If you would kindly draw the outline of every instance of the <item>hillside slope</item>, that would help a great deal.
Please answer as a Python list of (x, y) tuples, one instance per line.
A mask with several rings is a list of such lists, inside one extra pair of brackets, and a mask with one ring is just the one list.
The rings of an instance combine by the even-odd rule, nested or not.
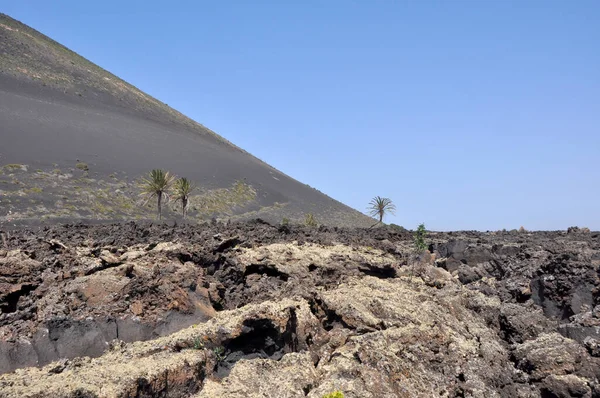
[[(280, 222), (283, 218), (301, 220), (307, 212), (314, 213), (319, 221), (330, 225), (361, 226), (369, 225), (370, 221), (366, 216), (287, 176), (232, 144), (215, 133), (31, 28), (5, 15), (0, 13), (0, 188), (0, 223), (30, 223), (82, 219), (114, 220), (152, 218), (154, 210), (151, 203), (140, 207), (136, 180), (153, 168), (162, 168), (194, 181), (198, 186), (190, 214), (194, 219), (260, 217)], [(176, 208), (173, 206), (168, 218), (176, 218)]]

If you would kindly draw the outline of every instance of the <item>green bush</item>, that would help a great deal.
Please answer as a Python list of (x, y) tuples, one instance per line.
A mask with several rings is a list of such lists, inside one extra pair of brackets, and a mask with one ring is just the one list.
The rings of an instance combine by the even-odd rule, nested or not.
[(427, 245), (425, 241), (426, 233), (427, 233), (424, 222), (423, 224), (422, 222), (418, 227), (416, 233), (415, 231), (414, 238), (415, 250), (419, 252), (421, 252), (427, 249)]
[(84, 163), (81, 162), (76, 164), (76, 168), (83, 171), (89, 171), (89, 166), (85, 163)]
[(196, 336), (193, 340), (193, 349), (198, 350), (200, 350), (204, 348), (204, 345), (201, 338), (198, 336)]
[(325, 395), (321, 398), (344, 398), (344, 394), (340, 391), (335, 391), (333, 392)]
[(318, 224), (316, 219), (312, 213), (308, 213), (305, 217), (305, 225), (309, 227), (317, 227)]

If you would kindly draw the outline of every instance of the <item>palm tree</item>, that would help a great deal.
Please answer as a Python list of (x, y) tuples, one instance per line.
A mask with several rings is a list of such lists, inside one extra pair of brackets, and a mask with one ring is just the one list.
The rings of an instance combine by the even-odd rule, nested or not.
[(368, 210), (370, 216), (374, 217), (379, 219), (379, 222), (383, 222), (383, 218), (387, 213), (394, 215), (396, 208), (392, 201), (388, 198), (384, 198), (377, 196), (373, 198), (369, 204)]
[(191, 193), (195, 188), (191, 182), (186, 178), (180, 178), (175, 181), (174, 188), (174, 201), (181, 201), (182, 207), (182, 215), (185, 220), (189, 199)]
[(141, 187), (142, 191), (141, 195), (146, 197), (146, 203), (154, 197), (157, 197), (157, 201), (158, 217), (160, 221), (162, 218), (162, 200), (164, 196), (167, 200), (169, 196), (169, 192), (175, 178), (168, 172), (158, 169), (154, 169), (149, 174), (147, 178), (143, 178)]

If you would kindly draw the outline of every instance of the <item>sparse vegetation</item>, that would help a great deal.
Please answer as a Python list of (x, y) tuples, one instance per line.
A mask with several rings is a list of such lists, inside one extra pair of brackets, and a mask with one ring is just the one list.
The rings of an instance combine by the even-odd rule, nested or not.
[(422, 222), (418, 227), (414, 235), (414, 239), (415, 249), (417, 252), (421, 252), (427, 249), (427, 245), (425, 241), (426, 233), (427, 233), (424, 222), (423, 224)]
[(149, 173), (148, 177), (143, 179), (141, 185), (142, 192), (140, 195), (144, 197), (146, 203), (150, 200), (155, 197), (157, 198), (157, 207), (158, 219), (162, 220), (162, 202), (163, 198), (168, 199), (170, 191), (174, 178), (168, 171), (166, 172), (160, 169), (154, 169)]
[(308, 227), (317, 227), (318, 225), (317, 221), (315, 217), (312, 213), (308, 213), (305, 217), (305, 225)]
[(290, 224), (290, 222), (289, 218), (284, 217), (282, 220), (281, 225), (282, 225), (286, 226)]
[(43, 189), (39, 187), (33, 187), (26, 190), (25, 189), (25, 193), (28, 193), (39, 194), (43, 192)]
[(385, 215), (390, 214), (394, 215), (396, 208), (391, 199), (378, 196), (374, 197), (369, 204), (368, 210), (370, 216), (376, 218), (381, 224)]
[(518, 231), (520, 232), (518, 233), (525, 233), (528, 231), (522, 226), (521, 226)]
[(198, 350), (200, 350), (204, 348), (204, 344), (202, 340), (199, 336), (196, 336), (193, 340), (193, 349)]
[(2, 167), (2, 170), (5, 171), (9, 172), (16, 171), (18, 170), (27, 171), (27, 165), (17, 164), (7, 164)]
[(180, 178), (175, 181), (174, 188), (174, 194), (173, 198), (175, 202), (180, 201), (182, 209), (182, 215), (185, 220), (189, 199), (191, 193), (195, 188), (188, 179), (184, 178)]
[(333, 392), (332, 392), (323, 396), (322, 398), (344, 398), (344, 394), (340, 391), (335, 391)]
[(86, 172), (89, 171), (89, 167), (86, 163), (80, 162), (76, 164), (76, 168), (78, 169)]
[(223, 214), (232, 215), (235, 208), (243, 207), (255, 200), (257, 194), (253, 187), (242, 181), (237, 181), (229, 188), (223, 188), (211, 190), (198, 195), (190, 197), (190, 207), (198, 212), (199, 219), (213, 216), (219, 214)]
[(213, 352), (216, 358), (218, 364), (222, 362), (226, 359), (225, 350), (223, 347), (219, 346), (220, 347), (215, 347), (213, 350)]

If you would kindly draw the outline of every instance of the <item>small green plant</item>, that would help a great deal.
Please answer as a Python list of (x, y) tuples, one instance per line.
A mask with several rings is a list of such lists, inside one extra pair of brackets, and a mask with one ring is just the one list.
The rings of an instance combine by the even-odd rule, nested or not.
[(423, 224), (422, 222), (418, 227), (414, 235), (414, 239), (415, 249), (417, 252), (421, 252), (427, 249), (427, 245), (425, 241), (426, 233), (427, 233), (424, 222)]
[(76, 168), (78, 169), (86, 172), (89, 171), (89, 167), (86, 163), (80, 162), (76, 164)]
[(318, 224), (316, 219), (312, 213), (308, 213), (305, 217), (305, 225), (309, 227), (317, 227)]
[(193, 340), (193, 349), (198, 350), (200, 350), (204, 348), (204, 344), (202, 340), (199, 336), (196, 336)]
[(323, 396), (322, 398), (344, 398), (344, 394), (340, 391), (335, 391), (333, 392), (332, 392)]
[(286, 226), (290, 224), (290, 220), (288, 218), (284, 217), (282, 220), (281, 225), (282, 225)]
[(226, 357), (225, 353), (225, 349), (223, 347), (219, 346), (220, 347), (215, 347), (213, 350), (213, 352), (216, 358), (218, 364), (224, 361)]

